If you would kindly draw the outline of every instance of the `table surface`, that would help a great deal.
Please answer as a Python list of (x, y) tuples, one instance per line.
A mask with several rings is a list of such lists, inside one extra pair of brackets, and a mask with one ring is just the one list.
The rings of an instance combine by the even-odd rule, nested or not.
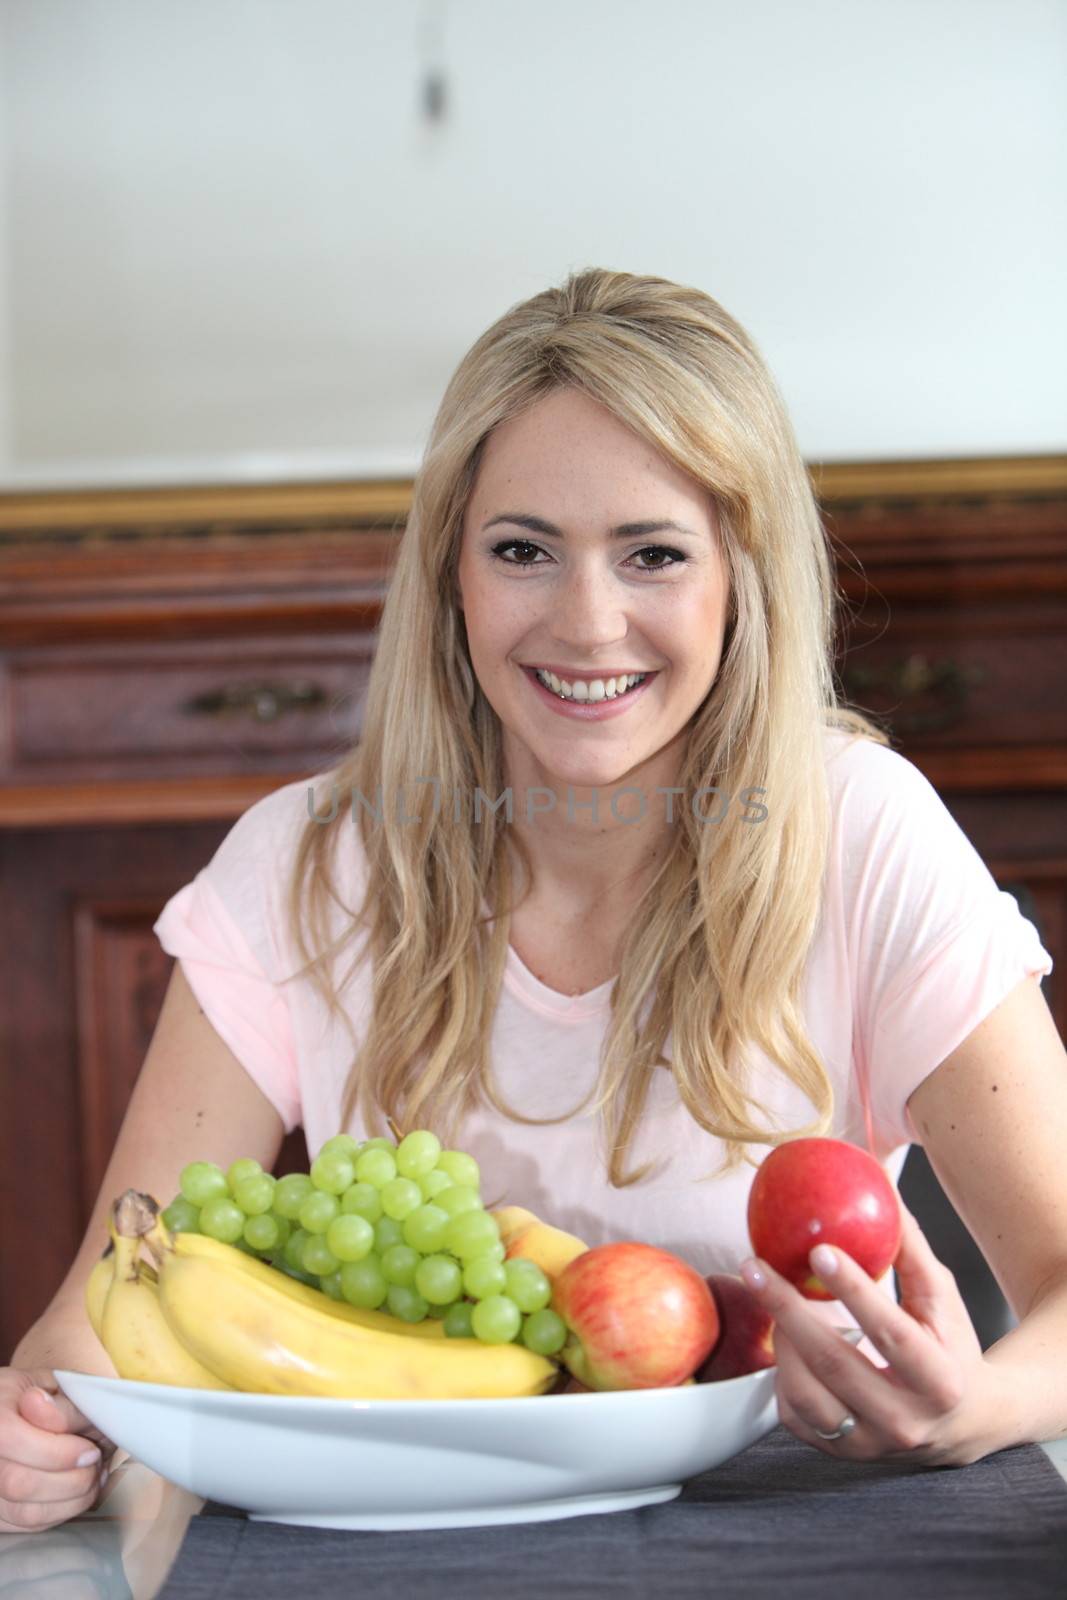
[[(126, 1460), (113, 1474), (104, 1497), (95, 1511), (42, 1534), (0, 1535), (0, 1600), (7, 1594), (40, 1596), (44, 1600), (155, 1600), (167, 1582), (192, 1518), (204, 1512), (204, 1501), (165, 1481), (141, 1463)], [(268, 1538), (297, 1540), (289, 1547), (295, 1568), (280, 1576), (285, 1585), (294, 1585), (314, 1563), (310, 1552), (324, 1550), (323, 1540), (391, 1540), (402, 1536), (375, 1534), (323, 1534), (320, 1530), (290, 1529), (271, 1524), (245, 1524), (241, 1518), (222, 1516), (212, 1507), (211, 1524), (221, 1563), (231, 1560), (236, 1541), (244, 1528), (253, 1527), (257, 1538)], [(538, 1537), (537, 1529), (559, 1531), (566, 1524), (558, 1522), (508, 1529), (447, 1531), (447, 1539), (468, 1539), (484, 1532), (501, 1539), (499, 1559), (507, 1561), (509, 1533), (513, 1543)], [(1063, 1583), (1052, 1588), (1012, 1586), (1013, 1595), (1054, 1596), (1067, 1592), (1067, 1488), (1063, 1495)], [(725, 1593), (720, 1579), (709, 1576), (692, 1588), (657, 1582), (653, 1587), (663, 1600), (674, 1594)], [(700, 1486), (710, 1484), (712, 1500), (717, 1479), (725, 1483), (726, 1500), (741, 1502), (738, 1488), (722, 1477), (733, 1464), (729, 1463), (704, 1479), (692, 1481), (698, 1491), (686, 1510), (701, 1499)], [(1063, 1480), (1067, 1480), (1067, 1438), (1040, 1446)], [(839, 1483), (825, 1480), (827, 1457), (811, 1451), (811, 1470), (822, 1469), (824, 1482), (812, 1492), (823, 1495), (849, 1484), (849, 1477), (838, 1472)], [(949, 1571), (933, 1572), (934, 1558), (931, 1554), (931, 1594), (954, 1595)], [(827, 1562), (837, 1562), (834, 1587), (838, 1600), (847, 1600), (848, 1589), (841, 1586), (840, 1550), (833, 1551), (828, 1541)], [(639, 1511), (566, 1520), (576, 1523), (597, 1524), (638, 1517)], [(595, 1584), (582, 1594), (611, 1594), (613, 1585), (600, 1567)], [(773, 1503), (761, 1512), (773, 1536), (783, 1531)], [(413, 1542), (424, 1536), (404, 1533), (404, 1562), (415, 1559)], [(989, 1465), (979, 1462), (972, 1468), (948, 1469), (947, 1477), (963, 1477)], [(687, 1501), (688, 1485), (681, 1500), (651, 1509), (663, 1515)], [(216, 1592), (213, 1581), (206, 1589), (195, 1583), (186, 1593), (208, 1596)], [(421, 1586), (431, 1598), (436, 1591), (432, 1575), (423, 1574)], [(877, 1600), (867, 1574), (862, 1581), (864, 1600)], [(392, 1564), (396, 1593), (403, 1589), (403, 1571)], [(643, 1592), (614, 1582), (614, 1592), (620, 1595)], [(794, 1462), (790, 1486), (804, 1488)], [(316, 1595), (327, 1597), (335, 1591), (313, 1583)], [(344, 1592), (354, 1592), (355, 1574), (350, 1570)], [(915, 1581), (908, 1581), (909, 1600), (917, 1600)], [(745, 1586), (754, 1600), (766, 1590)], [(272, 1549), (272, 1574), (277, 1577), (277, 1552)], [(831, 1461), (828, 1469), (846, 1469), (847, 1463)], [(892, 1507), (886, 1503), (881, 1514), (892, 1518)], [(226, 1589), (225, 1594), (244, 1594), (240, 1587)], [(808, 1450), (775, 1430), (799, 1450)], [(859, 1465), (850, 1471), (859, 1476), (866, 1470)], [(997, 1460), (1009, 1460), (1013, 1452), (1004, 1452)], [(933, 1474), (933, 1479), (944, 1481), (946, 1472)], [(197, 1534), (207, 1531), (206, 1524), (197, 1527)], [(494, 1565), (498, 1585), (501, 1567)], [(886, 1469), (866, 1469), (874, 1475)], [(790, 1593), (809, 1592), (791, 1587)]]

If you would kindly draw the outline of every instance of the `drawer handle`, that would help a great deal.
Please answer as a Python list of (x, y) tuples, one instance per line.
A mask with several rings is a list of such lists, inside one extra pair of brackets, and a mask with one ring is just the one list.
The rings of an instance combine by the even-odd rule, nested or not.
[[(853, 663), (846, 664), (842, 676), (843, 687), (850, 696), (874, 692), (897, 697), (898, 708), (889, 713), (894, 729), (905, 734), (943, 732), (963, 719), (971, 690), (989, 681), (989, 669), (983, 664), (964, 665), (948, 660), (931, 664), (924, 654), (914, 654), (881, 667), (868, 667)], [(939, 698), (940, 704), (909, 709), (907, 702), (933, 695)]]
[(312, 711), (320, 709), (327, 703), (327, 692), (318, 684), (305, 681), (278, 683), (257, 681), (230, 684), (203, 693), (186, 702), (181, 708), (184, 715), (218, 717), (247, 716), (261, 723), (271, 723), (282, 715), (294, 711)]

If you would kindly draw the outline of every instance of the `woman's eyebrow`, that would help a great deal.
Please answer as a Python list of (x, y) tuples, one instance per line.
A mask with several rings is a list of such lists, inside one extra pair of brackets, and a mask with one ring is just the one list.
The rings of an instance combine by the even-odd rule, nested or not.
[[(696, 539), (701, 536), (672, 520), (640, 520), (621, 524), (609, 530), (610, 536), (619, 539), (644, 536), (671, 531)], [(505, 513), (491, 519), (483, 525), (483, 531), (502, 523), (510, 523), (544, 536), (560, 538), (565, 537), (562, 530), (544, 519), (530, 514)]]

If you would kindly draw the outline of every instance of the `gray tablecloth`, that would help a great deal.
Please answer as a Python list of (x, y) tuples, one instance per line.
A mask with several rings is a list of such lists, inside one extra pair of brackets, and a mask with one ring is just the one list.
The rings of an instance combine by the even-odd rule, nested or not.
[(192, 1524), (159, 1600), (289, 1600), (302, 1593), (320, 1600), (551, 1600), (566, 1597), (612, 1600), (808, 1600), (1064, 1600), (1067, 1595), (1067, 1487), (1042, 1451), (1032, 1445), (1004, 1451), (963, 1469), (850, 1463), (821, 1455), (779, 1428), (733, 1461), (688, 1483), (673, 1502), (627, 1511), (512, 1526), (401, 1533), (327, 1531), (253, 1522), (211, 1505)]

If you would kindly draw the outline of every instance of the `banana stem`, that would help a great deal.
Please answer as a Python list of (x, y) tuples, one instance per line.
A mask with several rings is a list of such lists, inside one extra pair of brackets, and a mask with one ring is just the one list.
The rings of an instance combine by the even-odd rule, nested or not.
[(131, 1188), (125, 1191), (113, 1204), (112, 1212), (116, 1230), (122, 1237), (141, 1238), (151, 1231), (158, 1219), (159, 1207), (152, 1197)]
[(166, 1226), (161, 1216), (157, 1216), (153, 1224), (142, 1237), (157, 1265), (161, 1266), (165, 1258), (173, 1249), (173, 1236)]
[(115, 1238), (116, 1254), (114, 1273), (116, 1281), (133, 1280), (137, 1278), (137, 1258), (139, 1250), (139, 1240), (119, 1233)]

